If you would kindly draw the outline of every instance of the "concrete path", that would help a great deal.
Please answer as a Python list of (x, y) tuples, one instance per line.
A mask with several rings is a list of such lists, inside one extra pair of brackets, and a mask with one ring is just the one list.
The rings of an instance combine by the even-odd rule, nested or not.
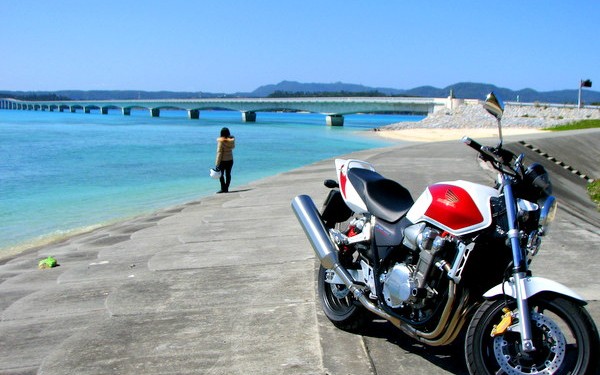
[[(310, 194), (319, 205), (327, 195), (321, 181), (335, 176), (331, 159), (236, 189), (231, 193), (213, 196), (111, 226), (22, 254), (0, 265), (0, 374), (390, 374), (408, 372), (415, 374), (466, 373), (460, 350), (422, 348), (383, 322), (374, 322), (370, 335), (354, 335), (335, 329), (324, 317), (315, 298), (315, 257), (291, 210), (289, 201), (298, 194)], [(568, 285), (591, 300), (589, 308), (596, 322), (600, 322), (600, 281), (596, 277), (595, 264), (600, 264), (598, 212), (583, 206), (585, 220), (563, 209), (534, 266), (537, 273)], [(416, 198), (429, 182), (460, 178), (480, 182), (488, 181), (475, 162), (475, 152), (457, 142), (417, 145), (404, 144), (389, 148), (360, 152), (352, 155), (372, 162), (381, 173), (406, 185)], [(37, 270), (37, 260), (51, 255), (57, 258), (61, 266), (50, 270)], [(595, 145), (600, 144), (600, 131), (585, 132)], [(577, 196), (585, 194), (582, 182), (571, 183)], [(571, 163), (578, 163), (584, 154), (578, 145)], [(529, 141), (548, 144), (544, 137)], [(572, 148), (562, 145), (557, 152)]]

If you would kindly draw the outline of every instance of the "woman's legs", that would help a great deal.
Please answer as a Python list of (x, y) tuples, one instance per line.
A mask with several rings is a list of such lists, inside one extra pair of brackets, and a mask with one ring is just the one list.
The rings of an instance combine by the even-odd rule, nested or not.
[(231, 173), (233, 165), (233, 160), (229, 161), (222, 161), (219, 167), (221, 171), (220, 183), (221, 185), (221, 192), (228, 192), (231, 180)]

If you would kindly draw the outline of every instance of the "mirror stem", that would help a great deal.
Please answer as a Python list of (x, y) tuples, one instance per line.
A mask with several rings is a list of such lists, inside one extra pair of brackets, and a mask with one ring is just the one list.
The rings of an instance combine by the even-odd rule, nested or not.
[(501, 120), (499, 117), (497, 120), (498, 124), (499, 136), (499, 144), (497, 148), (501, 148), (503, 144), (503, 136), (502, 131)]

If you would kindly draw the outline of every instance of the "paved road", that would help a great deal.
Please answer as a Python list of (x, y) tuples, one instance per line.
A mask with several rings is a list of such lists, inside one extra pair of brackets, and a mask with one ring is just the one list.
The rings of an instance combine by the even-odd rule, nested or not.
[[(23, 254), (0, 265), (0, 374), (300, 374), (464, 374), (465, 369), (460, 348), (432, 349), (414, 343), (383, 322), (374, 322), (369, 335), (353, 335), (336, 329), (324, 318), (315, 299), (315, 258), (290, 208), (290, 199), (299, 194), (310, 194), (320, 203), (327, 193), (321, 180), (334, 177), (332, 159), (236, 189), (232, 194), (217, 195), (115, 225)], [(596, 322), (600, 322), (600, 284), (593, 266), (600, 262), (597, 214), (592, 207), (582, 215), (561, 211), (553, 230), (536, 261), (537, 272), (569, 285), (590, 300), (590, 310)], [(457, 178), (487, 182), (475, 161), (474, 152), (456, 141), (437, 144), (404, 145), (357, 153), (353, 156), (370, 160), (382, 173), (403, 183), (416, 195), (430, 182)], [(36, 269), (38, 259), (51, 255), (59, 259), (60, 267), (43, 271)], [(598, 145), (600, 131), (584, 133)], [(576, 195), (584, 195), (582, 183), (573, 183)], [(560, 148), (582, 154), (583, 149), (566, 146)], [(544, 138), (530, 139), (544, 145)]]

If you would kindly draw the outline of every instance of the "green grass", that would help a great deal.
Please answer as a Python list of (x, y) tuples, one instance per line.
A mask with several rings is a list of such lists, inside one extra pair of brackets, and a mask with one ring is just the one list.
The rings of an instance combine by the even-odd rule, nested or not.
[(600, 119), (591, 119), (589, 120), (582, 120), (567, 124), (553, 127), (546, 128), (543, 130), (555, 131), (576, 130), (581, 129), (600, 128)]
[(600, 212), (600, 180), (595, 180), (595, 181), (589, 184), (588, 185), (587, 189), (590, 196), (593, 201), (597, 206), (597, 208)]

